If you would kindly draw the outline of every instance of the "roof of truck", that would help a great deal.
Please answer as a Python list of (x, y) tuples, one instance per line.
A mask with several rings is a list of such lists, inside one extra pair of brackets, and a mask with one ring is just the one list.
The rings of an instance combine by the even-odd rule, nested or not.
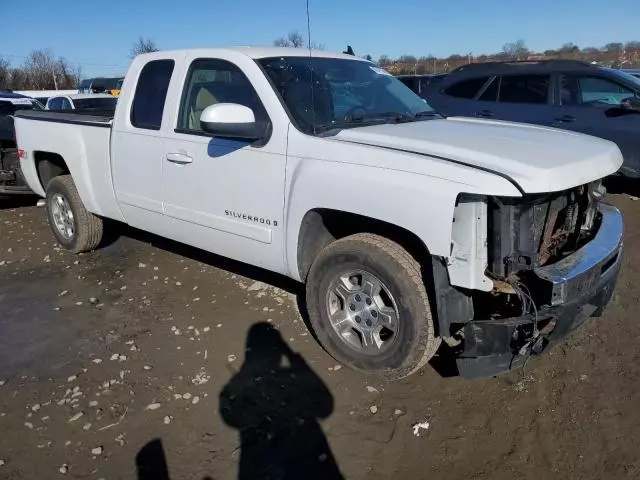
[[(196, 53), (204, 55), (215, 55), (215, 52), (226, 51), (234, 51), (255, 59), (275, 57), (293, 57), (308, 56), (326, 58), (339, 58), (355, 60), (368, 61), (359, 57), (351, 55), (326, 51), (303, 48), (279, 47), (247, 46), (229, 46), (231, 47), (211, 48), (204, 48), (176, 50), (170, 51), (173, 53)], [(168, 53), (168, 51), (161, 51), (145, 54), (142, 56), (157, 56), (161, 58), (164, 53)]]

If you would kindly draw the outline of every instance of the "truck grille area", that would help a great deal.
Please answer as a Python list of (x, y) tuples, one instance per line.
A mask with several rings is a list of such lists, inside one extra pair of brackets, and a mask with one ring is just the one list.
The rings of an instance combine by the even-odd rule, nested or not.
[(597, 230), (597, 204), (604, 194), (601, 182), (596, 182), (565, 191), (539, 195), (528, 195), (518, 198), (491, 198), (488, 205), (489, 272), (498, 278), (511, 279), (516, 274), (549, 264), (561, 259), (575, 251), (592, 237)]

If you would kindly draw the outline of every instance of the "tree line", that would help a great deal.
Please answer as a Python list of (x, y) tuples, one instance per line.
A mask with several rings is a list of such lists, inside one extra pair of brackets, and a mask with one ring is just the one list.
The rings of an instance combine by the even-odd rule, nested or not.
[(69, 89), (77, 88), (81, 77), (81, 70), (79, 66), (74, 66), (63, 57), (56, 58), (49, 49), (32, 51), (20, 66), (12, 67), (8, 60), (0, 58), (0, 89), (17, 90), (38, 90)]
[[(31, 52), (21, 65), (13, 67), (9, 61), (0, 57), (0, 90), (58, 90), (77, 89), (82, 77), (81, 67), (72, 65), (65, 57), (55, 57), (51, 50), (43, 49)], [(128, 56), (133, 59), (137, 54), (159, 51), (153, 40), (141, 37), (132, 45)]]
[[(403, 55), (395, 59), (383, 54), (376, 62), (394, 74), (411, 74), (444, 73), (464, 64), (491, 61), (563, 59), (571, 59), (592, 62), (616, 68), (640, 66), (640, 41), (612, 42), (600, 47), (580, 47), (572, 43), (566, 43), (559, 48), (536, 52), (529, 49), (522, 39), (504, 44), (501, 51), (493, 54), (474, 56), (472, 52), (465, 54), (455, 54), (447, 57)], [(73, 89), (77, 88), (81, 79), (81, 67), (73, 65), (63, 57), (57, 57), (48, 49), (32, 51), (20, 66), (12, 67), (9, 61), (0, 57), (0, 89), (19, 90), (36, 90)], [(293, 31), (273, 41), (274, 46), (306, 48), (310, 43), (299, 31)], [(128, 57), (133, 58), (139, 54), (159, 51), (154, 40), (141, 37), (131, 47)], [(324, 45), (311, 42), (311, 47), (315, 49), (324, 49)], [(361, 57), (372, 60), (371, 55), (366, 54)]]
[(395, 74), (413, 74), (444, 73), (467, 63), (476, 63), (494, 61), (532, 60), (570, 59), (583, 61), (616, 68), (620, 68), (640, 66), (640, 41), (618, 42), (612, 42), (600, 47), (586, 47), (582, 48), (572, 43), (566, 43), (556, 49), (549, 49), (542, 52), (536, 52), (529, 49), (523, 39), (512, 42), (506, 43), (500, 52), (476, 56), (471, 52), (464, 54), (454, 54), (447, 57), (403, 55), (395, 59), (383, 54), (378, 60), (378, 64)]

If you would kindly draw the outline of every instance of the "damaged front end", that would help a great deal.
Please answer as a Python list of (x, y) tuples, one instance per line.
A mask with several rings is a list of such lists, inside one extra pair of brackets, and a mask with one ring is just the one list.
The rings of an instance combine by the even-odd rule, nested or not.
[[(449, 333), (449, 340), (458, 339), (457, 365), (460, 375), (467, 377), (491, 376), (519, 367), (532, 355), (541, 353), (551, 344), (590, 317), (599, 316), (611, 297), (621, 264), (623, 224), (620, 212), (614, 207), (601, 203), (605, 192), (599, 181), (566, 191), (515, 198), (486, 198), (483, 202), (486, 209), (486, 268), (483, 273), (492, 284), (490, 289), (465, 290), (449, 286), (446, 295), (438, 294), (438, 310), (440, 329)], [(448, 315), (457, 308), (461, 316)]]

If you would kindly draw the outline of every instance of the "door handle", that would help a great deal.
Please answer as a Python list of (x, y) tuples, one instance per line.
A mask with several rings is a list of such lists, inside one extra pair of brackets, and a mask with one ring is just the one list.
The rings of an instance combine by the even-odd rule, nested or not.
[(180, 164), (185, 164), (192, 163), (193, 161), (192, 157), (186, 154), (182, 153), (168, 153), (166, 156), (166, 160), (173, 163)]
[(563, 115), (563, 116), (555, 118), (554, 121), (558, 123), (568, 123), (573, 122), (577, 119), (575, 117), (568, 115)]
[(477, 112), (476, 113), (476, 117), (483, 118), (490, 118), (495, 116), (496, 115), (492, 112), (488, 110), (482, 110)]

